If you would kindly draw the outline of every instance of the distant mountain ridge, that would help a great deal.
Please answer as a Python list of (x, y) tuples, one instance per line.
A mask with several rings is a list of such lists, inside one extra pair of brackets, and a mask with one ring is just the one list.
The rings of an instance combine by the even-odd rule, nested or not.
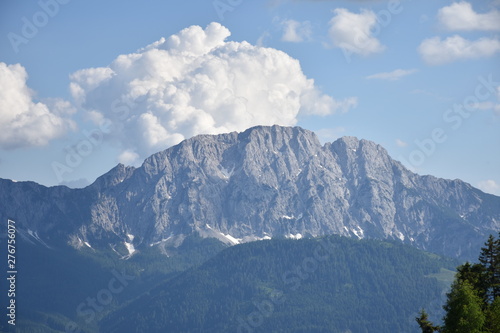
[(187, 235), (198, 234), (204, 237), (213, 237), (230, 244), (277, 237), (295, 238), (336, 234), (359, 238), (397, 239), (421, 249), (464, 259), (475, 258), (486, 235), (500, 231), (500, 197), (484, 193), (461, 180), (448, 180), (414, 174), (389, 156), (384, 148), (372, 142), (345, 136), (332, 143), (321, 144), (313, 132), (298, 127), (260, 126), (238, 133), (197, 136), (147, 158), (139, 169), (118, 165), (85, 189), (71, 189), (61, 186), (48, 188), (31, 182), (15, 182), (0, 179), (0, 219), (15, 218), (22, 237), (51, 246), (68, 243), (75, 247), (112, 248), (125, 256), (149, 246), (178, 246)]

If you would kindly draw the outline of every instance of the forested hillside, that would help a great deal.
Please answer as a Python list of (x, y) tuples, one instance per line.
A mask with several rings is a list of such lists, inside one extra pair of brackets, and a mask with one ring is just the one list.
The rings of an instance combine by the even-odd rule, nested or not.
[(414, 317), (423, 306), (438, 310), (456, 262), (438, 257), (397, 243), (368, 240), (358, 241), (337, 236), (319, 239), (259, 241), (228, 248), (204, 264), (158, 286), (129, 305), (107, 317), (102, 323), (101, 330), (108, 332), (351, 332), (419, 332)]

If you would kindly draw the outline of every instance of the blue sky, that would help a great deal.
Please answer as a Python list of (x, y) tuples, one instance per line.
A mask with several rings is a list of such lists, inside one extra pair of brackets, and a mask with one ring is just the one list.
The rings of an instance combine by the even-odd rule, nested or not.
[(196, 134), (240, 131), (257, 124), (298, 125), (316, 132), (324, 143), (346, 135), (372, 140), (384, 146), (392, 156), (417, 173), (452, 179), (459, 178), (490, 193), (500, 194), (500, 2), (491, 0), (463, 1), (322, 1), (290, 0), (140, 1), (50, 0), (28, 1), (3, 0), (0, 4), (0, 178), (31, 180), (49, 186), (64, 184), (73, 187), (88, 184), (120, 162), (138, 166), (146, 156)]

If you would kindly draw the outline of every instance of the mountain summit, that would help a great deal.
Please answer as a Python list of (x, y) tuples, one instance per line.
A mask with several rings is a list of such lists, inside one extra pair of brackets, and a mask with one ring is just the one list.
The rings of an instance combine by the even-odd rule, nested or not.
[(460, 180), (448, 180), (414, 174), (389, 156), (384, 148), (370, 141), (347, 136), (322, 146), (313, 132), (298, 127), (258, 126), (239, 133), (197, 136), (147, 158), (139, 169), (120, 164), (84, 189), (71, 189), (61, 186), (49, 188), (30, 182), (0, 181), (1, 219), (14, 218), (25, 237), (50, 246), (69, 244), (76, 248), (82, 247), (124, 249), (131, 255), (142, 248), (152, 246), (178, 246), (187, 235), (197, 234), (203, 237), (213, 237), (230, 244), (277, 237), (298, 238), (334, 234), (360, 238), (397, 239), (425, 250), (463, 259), (474, 258), (487, 234), (500, 231), (500, 198), (483, 192)]

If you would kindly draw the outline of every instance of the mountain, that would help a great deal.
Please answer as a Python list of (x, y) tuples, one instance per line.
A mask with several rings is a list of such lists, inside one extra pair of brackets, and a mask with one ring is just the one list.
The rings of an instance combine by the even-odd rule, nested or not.
[(420, 332), (414, 318), (422, 307), (438, 312), (443, 301), (445, 290), (449, 282), (443, 279), (453, 279), (455, 262), (413, 248), (394, 241), (357, 240), (338, 236), (330, 236), (318, 239), (284, 240), (274, 239), (238, 245), (224, 250), (202, 265), (160, 284), (132, 302), (106, 316), (101, 322), (100, 332), (146, 332), (310, 332), (360, 333), (365, 332)]
[(230, 245), (254, 240), (280, 237), (297, 238), (334, 234), (358, 238), (395, 239), (424, 250), (462, 259), (476, 258), (480, 246), (488, 234), (500, 231), (500, 197), (487, 194), (460, 180), (448, 180), (414, 174), (389, 156), (385, 149), (372, 142), (351, 137), (344, 137), (322, 146), (314, 133), (298, 127), (253, 127), (241, 133), (197, 136), (147, 158), (139, 169), (120, 164), (84, 189), (72, 189), (62, 186), (48, 188), (31, 182), (0, 181), (0, 220), (15, 219), (21, 237), (54, 248), (68, 244), (77, 249), (89, 248), (97, 250), (111, 249), (126, 258), (152, 246), (159, 247), (167, 256), (190, 235), (216, 238)]

